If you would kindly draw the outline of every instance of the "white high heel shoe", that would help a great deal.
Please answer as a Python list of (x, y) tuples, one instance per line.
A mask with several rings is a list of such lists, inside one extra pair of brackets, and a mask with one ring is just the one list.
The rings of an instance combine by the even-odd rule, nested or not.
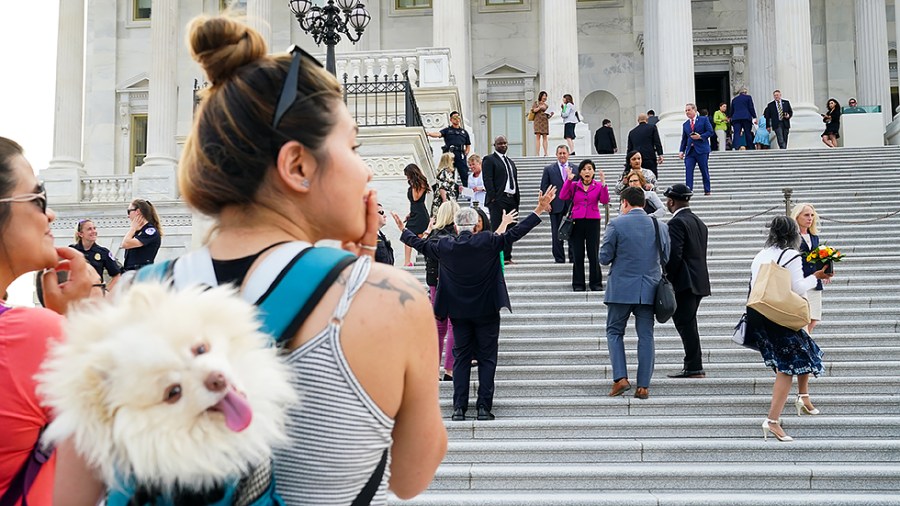
[(778, 440), (784, 442), (788, 442), (793, 441), (793, 438), (787, 435), (779, 436), (776, 432), (772, 431), (771, 424), (774, 424), (780, 427), (780, 424), (778, 420), (772, 420), (767, 418), (762, 424), (763, 435), (766, 441), (769, 433), (770, 433)]
[(817, 408), (810, 409), (806, 407), (805, 403), (803, 402), (803, 398), (809, 398), (809, 394), (798, 394), (798, 397), (794, 404), (797, 410), (798, 417), (803, 414), (812, 415), (818, 415), (821, 411)]

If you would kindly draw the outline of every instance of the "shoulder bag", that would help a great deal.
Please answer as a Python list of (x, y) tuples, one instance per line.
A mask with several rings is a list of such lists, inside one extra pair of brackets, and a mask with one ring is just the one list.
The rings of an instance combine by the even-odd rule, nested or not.
[(663, 252), (661, 245), (658, 222), (656, 218), (651, 216), (654, 226), (661, 270), (661, 279), (656, 290), (654, 302), (654, 313), (658, 322), (663, 323), (669, 320), (676, 310), (677, 306), (674, 290), (671, 284), (667, 278)]
[(809, 305), (807, 300), (791, 290), (792, 283), (790, 271), (783, 267), (801, 256), (796, 255), (781, 265), (781, 258), (787, 250), (783, 250), (777, 262), (771, 262), (760, 267), (755, 284), (751, 290), (747, 306), (757, 311), (770, 321), (776, 324), (797, 331), (810, 323)]
[(527, 121), (534, 121), (535, 117), (535, 112), (533, 109), (534, 106), (532, 106), (532, 109), (530, 109), (527, 115)]
[(574, 195), (573, 196), (573, 200), (568, 201), (568, 206), (569, 210), (563, 218), (558, 229), (557, 239), (564, 242), (569, 240), (571, 236), (574, 225), (574, 223), (571, 217), (573, 209), (573, 205)]

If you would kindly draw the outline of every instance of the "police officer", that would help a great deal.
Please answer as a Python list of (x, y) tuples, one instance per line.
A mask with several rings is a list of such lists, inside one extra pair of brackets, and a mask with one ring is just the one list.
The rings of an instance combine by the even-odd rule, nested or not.
[(106, 270), (110, 279), (109, 288), (111, 288), (116, 278), (121, 272), (121, 268), (109, 249), (102, 247), (96, 243), (97, 235), (97, 230), (95, 224), (89, 219), (79, 220), (76, 228), (75, 239), (75, 243), (69, 246), (83, 253), (90, 266), (95, 269), (101, 280), (103, 279), (103, 271)]
[(450, 115), (450, 121), (451, 125), (437, 132), (428, 132), (427, 135), (431, 137), (444, 139), (444, 145), (441, 152), (452, 152), (454, 155), (454, 165), (460, 176), (461, 186), (468, 187), (468, 171), (467, 158), (472, 145), (467, 131), (461, 125), (461, 118), (458, 111), (452, 111)]
[(159, 218), (155, 209), (149, 201), (141, 199), (135, 199), (128, 208), (127, 213), (130, 223), (130, 228), (123, 239), (121, 246), (125, 251), (123, 271), (135, 270), (153, 263), (158, 252), (161, 242), (162, 231)]

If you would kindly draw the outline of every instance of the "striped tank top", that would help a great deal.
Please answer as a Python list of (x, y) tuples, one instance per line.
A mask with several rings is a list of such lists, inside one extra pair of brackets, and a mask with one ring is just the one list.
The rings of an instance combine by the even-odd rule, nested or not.
[[(383, 413), (362, 387), (349, 367), (340, 345), (341, 324), (355, 295), (364, 283), (371, 268), (371, 258), (362, 256), (354, 264), (346, 287), (327, 327), (316, 336), (284, 356), (294, 374), (291, 380), (301, 402), (288, 410), (287, 425), (288, 445), (274, 449), (274, 468), (277, 489), (287, 505), (348, 506), (358, 495), (381, 460), (384, 450), (391, 446), (394, 420)], [(372, 505), (386, 505), (390, 465), (389, 461)]]

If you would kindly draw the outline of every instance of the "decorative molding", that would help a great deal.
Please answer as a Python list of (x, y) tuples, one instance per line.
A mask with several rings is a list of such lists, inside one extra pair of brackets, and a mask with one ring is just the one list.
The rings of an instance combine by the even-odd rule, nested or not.
[[(747, 46), (747, 30), (693, 30), (693, 48), (695, 56), (698, 56), (698, 46), (716, 46), (729, 47), (737, 45)], [(640, 32), (636, 34), (635, 43), (637, 48), (642, 55), (644, 54), (644, 33)]]
[(395, 156), (382, 156), (364, 157), (364, 160), (372, 170), (374, 178), (391, 178), (395, 177), (400, 178), (404, 177), (403, 170), (409, 163), (416, 163), (412, 156), (400, 155)]
[(478, 0), (478, 13), (512, 12), (516, 11), (521, 12), (532, 10), (532, 0), (523, 0), (519, 3), (511, 4), (502, 4), (488, 5), (488, 0)]

